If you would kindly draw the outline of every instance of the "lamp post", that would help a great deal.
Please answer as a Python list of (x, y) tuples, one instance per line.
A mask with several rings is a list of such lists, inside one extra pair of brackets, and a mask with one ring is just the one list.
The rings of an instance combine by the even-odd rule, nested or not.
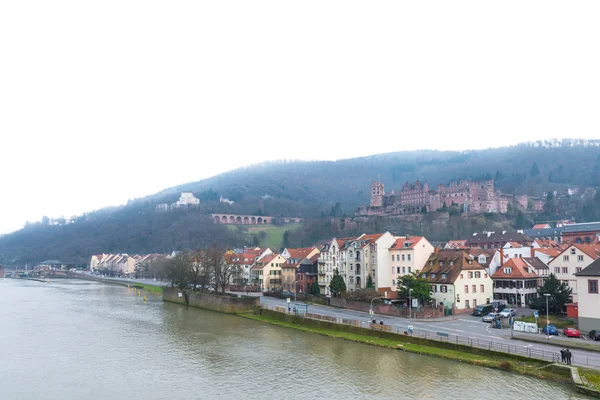
[(377, 299), (387, 298), (385, 296), (382, 296), (378, 297), (372, 298), (370, 305), (370, 315), (371, 319), (372, 319), (374, 315), (373, 306), (373, 301)]
[(548, 303), (548, 299), (551, 295), (549, 293), (545, 293), (544, 295), (546, 299), (546, 313), (547, 317), (546, 324), (546, 330), (547, 338), (549, 341), (549, 316)]
[(412, 293), (413, 289), (411, 287), (409, 290), (409, 319), (413, 318), (412, 317)]

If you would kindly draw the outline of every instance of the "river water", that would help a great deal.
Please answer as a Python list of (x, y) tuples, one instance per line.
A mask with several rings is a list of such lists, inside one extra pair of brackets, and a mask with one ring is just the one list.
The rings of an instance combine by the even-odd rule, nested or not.
[(162, 302), (158, 295), (150, 295), (146, 303), (131, 290), (120, 286), (77, 280), (46, 283), (22, 280), (0, 279), (0, 399), (59, 399), (63, 400), (90, 399), (203, 399), (212, 398), (235, 399), (358, 399), (367, 398), (398, 399), (513, 399), (535, 398), (558, 399), (585, 399), (567, 386), (489, 369), (319, 336), (231, 316)]

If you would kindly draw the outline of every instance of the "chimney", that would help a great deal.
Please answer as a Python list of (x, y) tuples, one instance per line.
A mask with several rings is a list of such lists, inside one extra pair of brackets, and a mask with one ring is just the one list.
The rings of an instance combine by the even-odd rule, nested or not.
[(531, 254), (531, 258), (534, 258), (535, 256), (535, 251), (534, 247), (530, 247)]

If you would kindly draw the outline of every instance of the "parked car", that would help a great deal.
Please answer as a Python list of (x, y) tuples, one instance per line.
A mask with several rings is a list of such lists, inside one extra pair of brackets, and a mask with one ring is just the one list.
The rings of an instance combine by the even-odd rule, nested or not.
[(504, 309), (498, 314), (503, 318), (515, 317), (516, 315), (517, 314), (515, 309)]
[(485, 322), (491, 322), (497, 318), (498, 314), (494, 313), (490, 313), (482, 317), (482, 321)]
[(573, 337), (578, 338), (580, 337), (580, 333), (577, 329), (573, 328), (566, 328), (563, 330), (563, 334), (568, 337)]
[(493, 307), (490, 303), (490, 305), (480, 305), (475, 308), (472, 314), (474, 316), (483, 316), (493, 311)]
[(591, 330), (588, 335), (590, 339), (597, 341), (600, 341), (600, 331), (592, 330)]
[(549, 335), (559, 335), (559, 333), (557, 329), (554, 325), (544, 325), (542, 329), (543, 333)]

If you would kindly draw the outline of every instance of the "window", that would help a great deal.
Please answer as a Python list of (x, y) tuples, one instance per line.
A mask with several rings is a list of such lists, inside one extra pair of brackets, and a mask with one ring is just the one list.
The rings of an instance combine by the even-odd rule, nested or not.
[(563, 260), (564, 262), (568, 262), (569, 261), (569, 257), (570, 256), (567, 255), (563, 256)]
[(485, 289), (484, 291), (484, 286), (482, 283), (480, 286), (480, 292), (483, 293), (484, 293)]
[(488, 274), (486, 273), (484, 273), (484, 278), (488, 278)]
[(402, 267), (402, 272), (403, 274), (406, 273), (406, 267)]
[(460, 274), (460, 279), (463, 279), (463, 274)]
[(469, 305), (469, 300), (465, 300), (465, 308), (468, 308), (466, 309), (470, 308)]
[(434, 273), (432, 273), (431, 276), (431, 278), (436, 278), (437, 275)]
[(472, 293), (476, 293), (476, 285), (472, 285)]
[(441, 285), (440, 288), (440, 292), (445, 293), (447, 293), (447, 286), (445, 285)]
[(408, 273), (411, 273), (411, 267), (408, 267)]
[(576, 250), (575, 248), (571, 248), (570, 250), (570, 254), (574, 255), (576, 254)]
[(464, 285), (464, 287), (465, 293), (469, 293), (469, 289), (468, 285)]
[(400, 267), (397, 267), (397, 273), (400, 274)]
[(480, 278), (481, 276), (481, 272), (477, 271), (475, 273), (475, 278)]
[(576, 273), (577, 273), (581, 272), (582, 268), (583, 267), (576, 267)]
[(393, 286), (396, 286), (396, 281), (394, 280), (392, 280)]
[(472, 279), (473, 277), (473, 273), (472, 272), (468, 272), (468, 279)]
[(444, 272), (442, 275), (441, 273), (441, 278), (444, 279), (448, 278), (447, 277), (447, 276)]
[(568, 274), (568, 267), (562, 267), (562, 273), (564, 274)]
[(405, 261), (405, 256), (406, 255), (402, 254), (402, 261)]
[(422, 275), (422, 278), (426, 278), (426, 274), (424, 272)]
[(577, 262), (582, 262), (584, 261), (583, 256), (584, 255), (578, 255), (577, 258)]
[(588, 280), (588, 292), (591, 294), (598, 294), (598, 280)]
[(454, 265), (454, 261), (451, 260), (449, 263), (451, 267), (452, 266)]
[(431, 285), (431, 291), (435, 293), (437, 292), (437, 285)]
[(411, 261), (411, 256), (409, 253), (407, 256), (407, 261)]
[(560, 267), (555, 267), (554, 269), (554, 273), (556, 274), (560, 273)]
[(510, 268), (504, 268), (503, 270), (505, 274), (510, 275), (512, 272), (512, 268), (508, 267)]

